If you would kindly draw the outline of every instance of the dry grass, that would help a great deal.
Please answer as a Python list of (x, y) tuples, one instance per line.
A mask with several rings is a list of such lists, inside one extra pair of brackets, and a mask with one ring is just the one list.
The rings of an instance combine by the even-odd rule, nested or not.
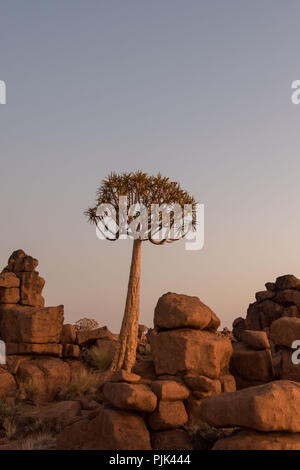
[(85, 362), (89, 365), (101, 371), (106, 371), (109, 367), (112, 361), (112, 359), (111, 355), (104, 352), (98, 347), (94, 346), (89, 349), (83, 352), (82, 357)]
[(78, 374), (73, 376), (69, 383), (63, 388), (59, 394), (59, 399), (64, 400), (71, 400), (86, 394), (93, 394), (97, 392), (98, 388), (99, 379), (96, 373), (91, 371), (83, 371)]
[(7, 404), (4, 400), (0, 399), (0, 426), (3, 435), (9, 439), (13, 439), (16, 435), (17, 431), (17, 421), (21, 414), (19, 406), (15, 406), (10, 404)]
[(10, 440), (15, 438), (17, 434), (17, 424), (15, 420), (16, 419), (7, 419), (3, 422), (3, 426), (5, 433), (6, 437)]
[(55, 436), (49, 433), (39, 433), (39, 434), (28, 436), (22, 443), (20, 451), (21, 450), (44, 450), (51, 449), (55, 448), (56, 440)]
[(31, 378), (26, 380), (18, 382), (18, 398), (22, 400), (28, 400), (32, 402), (38, 402), (40, 399), (40, 393), (38, 388)]

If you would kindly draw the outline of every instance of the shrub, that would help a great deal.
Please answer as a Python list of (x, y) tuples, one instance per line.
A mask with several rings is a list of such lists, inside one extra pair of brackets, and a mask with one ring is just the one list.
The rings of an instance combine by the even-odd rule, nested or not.
[(59, 394), (59, 398), (62, 400), (71, 400), (86, 394), (92, 394), (97, 392), (99, 380), (97, 374), (91, 371), (83, 371), (78, 374), (73, 376), (68, 384), (63, 388)]
[(85, 350), (82, 354), (82, 358), (86, 363), (95, 368), (101, 371), (106, 371), (109, 367), (112, 361), (112, 356), (106, 352), (102, 351), (101, 349), (96, 346), (94, 346), (89, 349)]

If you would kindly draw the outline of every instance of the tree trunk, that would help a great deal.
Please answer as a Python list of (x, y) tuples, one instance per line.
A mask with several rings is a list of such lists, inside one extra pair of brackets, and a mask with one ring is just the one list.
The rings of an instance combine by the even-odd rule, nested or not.
[(119, 339), (119, 343), (111, 365), (109, 370), (115, 370), (124, 369), (130, 372), (136, 360), (136, 352), (138, 341), (139, 302), (140, 294), (141, 255), (141, 250), (142, 240), (134, 240), (133, 245), (131, 265), (128, 286), (125, 309)]

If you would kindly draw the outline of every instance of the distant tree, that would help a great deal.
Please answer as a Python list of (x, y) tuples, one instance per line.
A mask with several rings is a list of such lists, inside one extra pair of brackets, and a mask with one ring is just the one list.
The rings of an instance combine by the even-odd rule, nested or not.
[(87, 318), (82, 318), (75, 322), (75, 324), (78, 329), (85, 330), (90, 330), (95, 329), (99, 327), (99, 323), (96, 320)]
[[(133, 239), (133, 246), (130, 273), (123, 321), (119, 337), (119, 344), (111, 365), (111, 370), (125, 369), (130, 372), (135, 362), (138, 337), (138, 331), (141, 261), (141, 246), (143, 241), (149, 241), (154, 244), (159, 245), (172, 242), (184, 237), (189, 230), (182, 232), (182, 217), (179, 221), (175, 210), (170, 209), (179, 205), (180, 213), (186, 204), (192, 207), (190, 228), (195, 229), (195, 199), (181, 188), (178, 182), (172, 182), (166, 177), (160, 175), (150, 176), (138, 170), (134, 173), (124, 173), (120, 174), (112, 173), (102, 181), (97, 191), (96, 204), (85, 211), (88, 221), (97, 225), (103, 224), (111, 236), (108, 240), (116, 241), (124, 234)], [(135, 205), (137, 210), (128, 214), (128, 224), (124, 227), (121, 223), (124, 216), (119, 204), (120, 196), (126, 200), (127, 207)], [(169, 208), (169, 221), (165, 219), (161, 212), (157, 214), (152, 211), (153, 205), (158, 205), (165, 208)], [(116, 232), (112, 230), (107, 221), (107, 216), (114, 217), (118, 228)], [(104, 205), (110, 205), (114, 210), (112, 211), (108, 208), (101, 213), (98, 209)], [(153, 233), (153, 223), (155, 221), (157, 230)], [(161, 233), (161, 238), (156, 237)]]

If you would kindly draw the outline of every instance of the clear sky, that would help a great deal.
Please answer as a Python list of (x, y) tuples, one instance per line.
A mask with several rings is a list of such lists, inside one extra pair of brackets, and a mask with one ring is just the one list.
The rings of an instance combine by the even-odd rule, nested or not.
[(40, 273), (46, 280), (45, 294), (47, 305), (65, 304), (66, 321), (73, 321), (86, 315), (118, 332), (123, 314), (131, 253), (130, 242), (123, 241), (114, 243), (97, 240), (94, 228), (83, 218), (83, 210), (93, 202), (97, 186), (108, 172), (141, 169), (150, 173), (161, 172), (178, 181), (206, 206), (205, 248), (198, 252), (186, 252), (181, 242), (162, 247), (144, 244), (142, 258), (141, 321), (151, 327), (154, 308), (159, 296), (168, 291), (197, 295), (214, 310), (222, 320), (222, 325), (230, 327), (233, 319), (245, 313), (256, 292), (279, 275), (291, 272), (300, 277), (300, 159), (299, 152), (300, 107), (291, 103), (291, 82), (300, 78), (300, 2), (291, 0), (206, 0), (50, 0), (1, 0), (0, 5), (0, 78), (7, 84), (7, 105), (0, 105), (0, 202), (1, 208), (0, 263), (4, 266), (11, 251), (21, 248), (40, 260)]

